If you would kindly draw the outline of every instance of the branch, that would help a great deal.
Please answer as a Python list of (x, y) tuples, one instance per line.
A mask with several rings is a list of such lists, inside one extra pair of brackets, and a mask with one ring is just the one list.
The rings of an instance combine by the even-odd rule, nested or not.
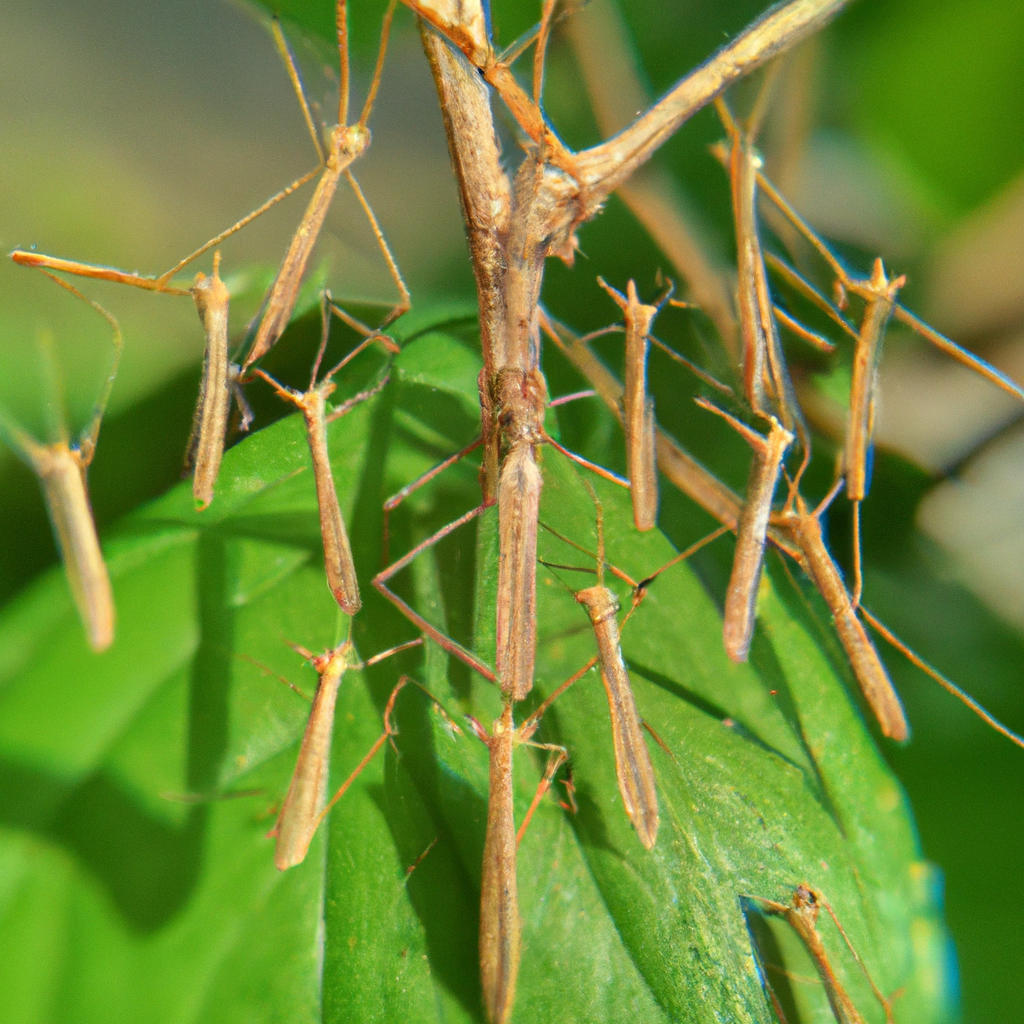
[(824, 26), (850, 0), (794, 0), (786, 4), (774, 7), (706, 62), (684, 78), (667, 94), (626, 129), (607, 141), (578, 154), (576, 161), (586, 193), (587, 217), (592, 216), (603, 201), (640, 166), (689, 118), (735, 82)]

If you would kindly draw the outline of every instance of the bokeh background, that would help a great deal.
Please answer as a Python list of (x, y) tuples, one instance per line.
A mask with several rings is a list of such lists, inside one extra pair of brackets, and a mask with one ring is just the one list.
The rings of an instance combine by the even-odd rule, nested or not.
[[(315, 164), (315, 155), (285, 73), (258, 11), (222, 1), (8, 0), (0, 27), (0, 248), (24, 247), (155, 274)], [(763, 142), (769, 169), (801, 212), (862, 271), (876, 253), (909, 278), (905, 303), (1019, 380), (1024, 378), (1024, 83), (1024, 9), (988, 0), (859, 0), (820, 38), (801, 49), (783, 75)], [(1024, 471), (1024, 427), (1012, 402), (923, 345), (892, 331), (884, 358), (875, 487), (865, 511), (866, 601), (918, 650), (1016, 728), (1024, 728)], [(926, 855), (945, 872), (949, 926), (958, 944), (965, 1021), (1017, 1020), (1022, 952), (1024, 753), (996, 736), (895, 654), (884, 651), (916, 731), (910, 747), (884, 749), (912, 797)], [(400, 10), (373, 126), (374, 145), (357, 170), (416, 299), (472, 295), (472, 282), (436, 99), (410, 15)], [(128, 343), (90, 481), (99, 529), (178, 480), (201, 361), (202, 335), (189, 301), (89, 284), (88, 292), (118, 314)], [(109, 335), (96, 316), (42, 278), (0, 260), (0, 404), (40, 436), (63, 408), (72, 430), (85, 423), (109, 357)], [(582, 330), (600, 327), (616, 315), (593, 277), (622, 286), (630, 275), (650, 297), (656, 269), (672, 270), (619, 200), (584, 231), (576, 269), (551, 267), (544, 299), (561, 318)], [(645, 88), (656, 95), (764, 9), (758, 2), (662, 1), (621, 4)], [(6, 449), (0, 449), (0, 602), (9, 599), (57, 557), (33, 476)], [(709, 111), (688, 124), (656, 162), (674, 181), (713, 256), (731, 259), (728, 183), (706, 148), (722, 131)], [(395, 292), (356, 203), (342, 194), (331, 217), (329, 284), (337, 296), (388, 302)], [(254, 311), (262, 274), (275, 266), (306, 200), (292, 197), (222, 248), (239, 330)], [(552, 44), (546, 94), (548, 112), (571, 145), (596, 141), (596, 129), (569, 42), (558, 35)], [(697, 452), (715, 440), (681, 404), (669, 366), (654, 358), (651, 371), (660, 417)], [(359, 4), (353, 12), (360, 96), (374, 51), (380, 4)], [(309, 92), (332, 121), (332, 82), (322, 72), (317, 49), (292, 33)], [(843, 374), (808, 360), (804, 376), (826, 433), (835, 408), (829, 387)], [(535, 4), (495, 4), (494, 23), (502, 41), (510, 41), (536, 18)], [(665, 337), (707, 362), (709, 329), (682, 319), (665, 325)], [(63, 400), (43, 371), (39, 332), (52, 333), (62, 370)], [(662, 525), (671, 533), (686, 517), (678, 502), (666, 501)], [(849, 527), (838, 514), (832, 525), (838, 551)], [(315, 16), (329, 26), (332, 5), (318, 2)], [(819, 477), (831, 474), (826, 440)], [(587, 437), (569, 439), (586, 452)]]

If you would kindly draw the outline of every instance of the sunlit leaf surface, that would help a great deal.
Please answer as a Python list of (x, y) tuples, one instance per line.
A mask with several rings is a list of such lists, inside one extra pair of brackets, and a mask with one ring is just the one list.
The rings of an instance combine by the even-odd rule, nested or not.
[[(397, 699), (398, 736), (335, 808), (301, 867), (277, 873), (267, 833), (291, 773), (308, 706), (277, 675), (312, 693), (317, 679), (288, 642), (322, 651), (348, 634), (324, 580), (313, 482), (301, 422), (293, 415), (228, 451), (213, 506), (196, 515), (187, 483), (127, 519), (105, 544), (119, 613), (117, 642), (101, 657), (88, 651), (61, 572), (50, 572), (5, 610), (0, 626), (0, 1019), (15, 1021), (479, 1021), (477, 909), (487, 793), (487, 751), (465, 726), (468, 713), (488, 725), (500, 709), (495, 689), (429, 644), (344, 679), (335, 727), (332, 778), (337, 786), (381, 733), (381, 711), (402, 670), (430, 688), (445, 714), (411, 685)], [(732, 666), (721, 651), (719, 610), (706, 588), (685, 564), (659, 578), (624, 629), (623, 643), (658, 780), (662, 827), (654, 851), (645, 852), (621, 809), (603, 689), (592, 671), (554, 705), (536, 739), (567, 747), (579, 810), (573, 815), (547, 795), (522, 843), (518, 867), (524, 955), (514, 1019), (522, 1021), (770, 1021), (759, 962), (804, 1020), (828, 1020), (823, 993), (784, 925), (756, 960), (750, 935), (760, 927), (746, 895), (784, 900), (804, 881), (824, 891), (883, 993), (899, 991), (899, 1020), (948, 1020), (944, 933), (901, 790), (881, 761), (854, 705), (820, 611), (778, 561), (762, 596), (762, 619), (750, 666)], [(331, 426), (335, 480), (350, 527), (365, 601), (352, 632), (364, 658), (417, 633), (368, 583), (382, 563), (382, 498), (474, 437), (476, 354), (446, 310), (397, 331), (404, 345), (387, 390)], [(438, 626), (490, 658), (472, 609), (493, 602), (486, 513), (479, 533), (468, 527), (417, 559), (394, 586)], [(593, 581), (589, 575), (540, 566), (537, 687), (519, 717), (594, 654), (588, 620), (570, 592)], [(593, 569), (593, 559), (550, 531), (595, 551), (595, 504), (578, 471), (562, 454), (546, 449), (540, 554), (547, 563)], [(461, 464), (416, 493), (393, 514), (388, 545), (394, 558), (479, 499), (475, 467)], [(596, 478), (610, 562), (637, 580), (667, 561), (674, 549), (660, 532), (636, 533), (625, 491)], [(869, 1022), (883, 1018), (855, 962), (824, 914), (822, 928), (834, 967)], [(521, 746), (515, 762), (516, 814), (521, 819), (543, 770), (546, 752)]]

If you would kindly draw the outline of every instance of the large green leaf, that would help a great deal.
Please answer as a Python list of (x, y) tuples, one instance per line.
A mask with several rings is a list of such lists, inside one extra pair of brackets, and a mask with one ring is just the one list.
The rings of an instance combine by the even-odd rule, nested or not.
[[(342, 780), (380, 734), (382, 707), (403, 669), (431, 687), (447, 717), (413, 686), (398, 696), (396, 740), (337, 805), (301, 866), (279, 874), (266, 833), (288, 781), (308, 708), (272, 672), (312, 692), (316, 678), (285, 641), (324, 650), (348, 630), (325, 585), (312, 477), (300, 418), (291, 416), (228, 451), (212, 508), (195, 514), (186, 484), (127, 519), (105, 544), (120, 617), (116, 644), (102, 657), (88, 651), (61, 572), (49, 573), (6, 609), (0, 621), (0, 948), (0, 1019), (7, 1021), (480, 1020), (477, 909), (487, 793), (487, 749), (460, 723), (467, 712), (488, 724), (501, 707), (495, 689), (429, 644), (345, 679), (336, 720), (332, 778)], [(663, 743), (648, 742), (658, 777), (662, 824), (655, 851), (645, 852), (621, 810), (602, 686), (593, 672), (562, 697), (547, 715), (538, 738), (568, 747), (580, 806), (573, 816), (546, 798), (522, 844), (519, 867), (524, 956), (514, 1019), (546, 1021), (770, 1021), (741, 896), (785, 899), (805, 881), (824, 891), (883, 992), (900, 991), (901, 1020), (948, 1020), (944, 933), (900, 789), (877, 755), (804, 593), (780, 570), (766, 586), (752, 666), (732, 666), (721, 651), (719, 611), (689, 567), (679, 566), (661, 576), (624, 630), (624, 644), (640, 711)], [(381, 497), (473, 438), (477, 358), (444, 323), (447, 312), (398, 333), (406, 343), (387, 390), (331, 426), (332, 462), (363, 585), (364, 609), (353, 621), (354, 638), (365, 657), (416, 633), (367, 583), (381, 563)], [(440, 627), (472, 645), (476, 576), (493, 592), (493, 565), (470, 527), (419, 558), (394, 584)], [(580, 576), (540, 567), (536, 701), (587, 660), (594, 649), (585, 613), (566, 588)], [(479, 499), (474, 467), (462, 464), (417, 493), (391, 518), (390, 551), (398, 554)], [(542, 520), (593, 551), (595, 506), (575, 467), (554, 450), (545, 450)], [(634, 531), (626, 493), (599, 479), (610, 562), (639, 579), (673, 553), (664, 535)], [(776, 940), (786, 959), (793, 1001), (816, 1021), (829, 1011), (784, 927)], [(827, 922), (823, 927), (834, 967), (869, 1021), (882, 1016), (847, 949)], [(516, 815), (522, 818), (543, 769), (543, 753), (522, 747), (516, 757)], [(585, 567), (588, 557), (542, 531), (544, 560)], [(191, 794), (207, 803), (166, 799)]]

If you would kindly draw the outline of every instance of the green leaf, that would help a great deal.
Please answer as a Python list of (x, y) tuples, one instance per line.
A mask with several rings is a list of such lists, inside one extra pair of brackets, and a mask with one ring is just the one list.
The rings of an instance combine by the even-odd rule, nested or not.
[[(343, 781), (381, 733), (383, 707), (403, 670), (430, 687), (445, 713), (412, 685), (397, 696), (397, 736), (337, 804), (300, 867), (277, 873), (267, 832), (289, 779), (309, 707), (274, 674), (312, 693), (317, 679), (287, 642), (322, 651), (349, 631), (324, 581), (315, 495), (301, 419), (290, 416), (227, 451), (213, 506), (197, 514), (185, 483), (127, 519), (105, 545), (119, 614), (117, 642), (101, 657), (88, 651), (61, 572), (48, 573), (0, 615), (0, 1019), (15, 1021), (480, 1021), (477, 912), (487, 796), (487, 753), (461, 716), (489, 723), (501, 710), (497, 691), (430, 643), (344, 679), (335, 724), (331, 781)], [(752, 895), (784, 900), (804, 881), (823, 890), (882, 991), (900, 995), (901, 1020), (950, 1020), (944, 927), (901, 791), (867, 734), (816, 608), (777, 564), (767, 583), (751, 665), (732, 666), (721, 651), (719, 610), (691, 569), (678, 565), (658, 579), (623, 631), (623, 644), (641, 714), (661, 741), (648, 740), (658, 779), (662, 829), (653, 852), (643, 850), (620, 806), (603, 689), (592, 671), (550, 709), (536, 738), (569, 749), (579, 808), (573, 815), (545, 796), (521, 846), (518, 871), (524, 949), (514, 1020), (767, 1021), (771, 1018), (751, 944)], [(412, 330), (387, 390), (330, 427), (333, 470), (352, 539), (365, 604), (351, 628), (364, 658), (417, 633), (368, 583), (382, 563), (381, 499), (475, 436), (472, 402), (479, 357), (437, 325), (444, 313)], [(426, 552), (392, 584), (440, 629), (473, 646), (475, 601), (493, 603), (493, 566), (470, 526)], [(519, 718), (593, 655), (587, 616), (569, 591), (586, 575), (539, 567), (537, 683)], [(480, 500), (474, 467), (462, 463), (417, 492), (390, 517), (392, 559)], [(542, 522), (591, 551), (596, 545), (594, 503), (575, 467), (555, 450), (543, 450)], [(660, 532), (636, 533), (626, 492), (598, 478), (609, 560), (637, 580), (667, 561), (674, 549)], [(833, 967), (869, 1022), (883, 1017), (851, 955), (823, 914), (822, 929)], [(784, 925), (777, 933), (795, 1003), (826, 1020), (823, 994)], [(522, 820), (544, 768), (545, 752), (521, 746), (515, 764), (516, 818)], [(544, 560), (587, 568), (593, 560), (543, 530)]]

